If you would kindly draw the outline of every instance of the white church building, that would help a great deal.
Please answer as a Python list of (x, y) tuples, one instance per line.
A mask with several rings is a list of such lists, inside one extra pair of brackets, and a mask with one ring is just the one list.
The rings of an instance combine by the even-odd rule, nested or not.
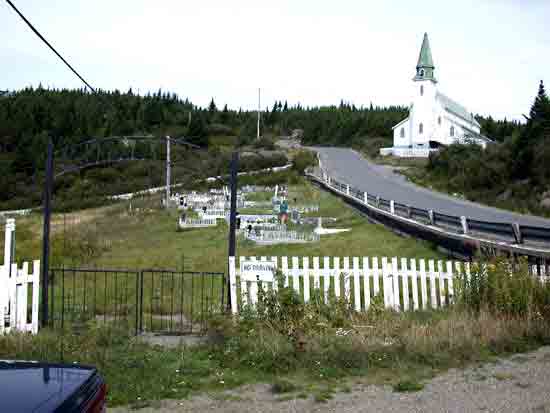
[(409, 116), (393, 127), (393, 147), (380, 149), (381, 155), (392, 155), (402, 157), (428, 157), (430, 152), (435, 151), (443, 145), (449, 145), (453, 143), (476, 143), (485, 147), (491, 140), (480, 134), (480, 126), (473, 114), (460, 104), (438, 91), (438, 83), (435, 77), (435, 67), (433, 62), (427, 33), (425, 33), (416, 69), (416, 74), (413, 80), (413, 101), (409, 109)]

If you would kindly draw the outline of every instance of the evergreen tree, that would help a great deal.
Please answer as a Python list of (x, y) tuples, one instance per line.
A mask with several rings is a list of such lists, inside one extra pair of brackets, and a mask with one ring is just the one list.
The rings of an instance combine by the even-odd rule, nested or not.
[(211, 115), (212, 115), (217, 112), (217, 108), (215, 102), (214, 103), (214, 98), (212, 98), (210, 103), (209, 106), (208, 110)]
[(550, 100), (547, 95), (545, 89), (542, 79), (540, 82), (538, 94), (533, 105), (532, 106), (530, 112), (530, 120), (533, 122), (546, 121), (550, 121)]

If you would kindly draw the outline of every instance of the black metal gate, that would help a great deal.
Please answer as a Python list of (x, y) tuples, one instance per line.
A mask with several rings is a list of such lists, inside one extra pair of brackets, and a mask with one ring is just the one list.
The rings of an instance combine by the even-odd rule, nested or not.
[(154, 269), (144, 270), (124, 270), (69, 268), (50, 269), (49, 292), (50, 328), (72, 329), (85, 328), (95, 324), (111, 325), (133, 331), (137, 334), (148, 332), (163, 334), (187, 334), (204, 332), (209, 318), (224, 311), (225, 289), (225, 273), (179, 271)]

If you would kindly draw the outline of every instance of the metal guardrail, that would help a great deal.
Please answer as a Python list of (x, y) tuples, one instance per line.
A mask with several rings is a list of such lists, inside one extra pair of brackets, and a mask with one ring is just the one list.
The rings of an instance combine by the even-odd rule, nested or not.
[(510, 222), (492, 222), (477, 220), (468, 217), (448, 215), (436, 211), (423, 209), (398, 203), (392, 200), (387, 200), (373, 194), (361, 191), (331, 177), (324, 170), (319, 177), (310, 170), (307, 174), (322, 182), (326, 185), (340, 192), (357, 200), (361, 203), (399, 217), (409, 219), (423, 225), (436, 227), (462, 235), (484, 234), (490, 238), (504, 241), (516, 245), (521, 245), (531, 242), (537, 244), (550, 244), (550, 228), (531, 226)]

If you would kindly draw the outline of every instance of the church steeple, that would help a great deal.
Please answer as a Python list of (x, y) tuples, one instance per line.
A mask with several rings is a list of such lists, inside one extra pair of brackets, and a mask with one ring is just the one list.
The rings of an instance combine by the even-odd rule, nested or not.
[(428, 35), (429, 34), (425, 33), (418, 61), (416, 68), (416, 75), (414, 79), (415, 81), (430, 80), (436, 82), (434, 75), (435, 66), (434, 66), (433, 62), (429, 42)]

